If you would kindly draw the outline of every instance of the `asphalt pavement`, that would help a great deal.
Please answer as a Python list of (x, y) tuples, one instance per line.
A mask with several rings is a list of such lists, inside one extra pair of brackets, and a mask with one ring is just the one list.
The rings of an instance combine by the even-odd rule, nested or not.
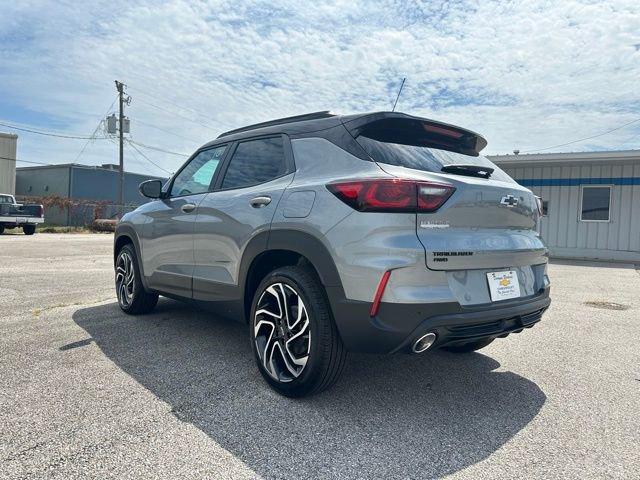
[(567, 262), (550, 264), (553, 303), (540, 325), (497, 341), (479, 353), (459, 355), (436, 351), (418, 356), (350, 355), (344, 374), (334, 387), (318, 396), (299, 400), (285, 399), (269, 389), (254, 366), (245, 326), (164, 298), (152, 315), (130, 317), (120, 312), (114, 296), (112, 265), (112, 236), (105, 234), (0, 235), (0, 478), (216, 478), (316, 478), (527, 478), (640, 478), (640, 274), (633, 266)]

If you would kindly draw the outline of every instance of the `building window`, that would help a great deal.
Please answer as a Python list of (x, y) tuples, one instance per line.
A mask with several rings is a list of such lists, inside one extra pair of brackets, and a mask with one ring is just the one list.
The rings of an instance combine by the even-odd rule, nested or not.
[(610, 222), (611, 186), (583, 186), (581, 200), (581, 213), (580, 220), (590, 222)]
[(549, 204), (548, 200), (542, 200), (542, 216), (548, 216), (548, 204)]

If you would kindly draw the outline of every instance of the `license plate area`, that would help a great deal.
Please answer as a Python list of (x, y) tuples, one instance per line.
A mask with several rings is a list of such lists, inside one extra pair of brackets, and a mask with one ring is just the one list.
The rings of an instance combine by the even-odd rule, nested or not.
[(517, 272), (512, 270), (492, 272), (486, 273), (487, 277), (491, 300), (494, 302), (509, 299), (518, 298), (521, 296), (519, 283)]

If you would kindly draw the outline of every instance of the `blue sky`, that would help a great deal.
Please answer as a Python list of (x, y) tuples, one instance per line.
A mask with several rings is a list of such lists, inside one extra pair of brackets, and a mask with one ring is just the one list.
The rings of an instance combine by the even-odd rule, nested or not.
[[(471, 2), (407, 1), (270, 2), (258, 1), (130, 1), (56, 2), (27, 0), (3, 4), (0, 31), (0, 122), (72, 134), (90, 135), (115, 99), (114, 78), (126, 83), (133, 102), (127, 109), (134, 141), (180, 153), (189, 153), (224, 130), (278, 117), (326, 109), (341, 113), (391, 109), (401, 77), (408, 77), (397, 110), (464, 126), (484, 134), (488, 140), (487, 154), (534, 150), (601, 133), (640, 118), (640, 5), (636, 0)], [(78, 162), (92, 164), (117, 163), (117, 146), (109, 140), (95, 140), (82, 151), (85, 141), (50, 138), (20, 132), (18, 158), (49, 163)], [(563, 151), (640, 148), (640, 121), (603, 136), (555, 150)], [(164, 173), (128, 147), (125, 160), (128, 170), (158, 174)], [(185, 157), (140, 149), (165, 170), (174, 171)]]

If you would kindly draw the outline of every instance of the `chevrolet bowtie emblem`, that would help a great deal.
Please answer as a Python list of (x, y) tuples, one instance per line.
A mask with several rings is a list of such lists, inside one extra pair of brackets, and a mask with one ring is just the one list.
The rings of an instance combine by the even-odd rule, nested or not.
[(500, 204), (504, 205), (508, 207), (513, 207), (517, 205), (518, 203), (518, 199), (512, 195), (507, 195), (501, 198)]

